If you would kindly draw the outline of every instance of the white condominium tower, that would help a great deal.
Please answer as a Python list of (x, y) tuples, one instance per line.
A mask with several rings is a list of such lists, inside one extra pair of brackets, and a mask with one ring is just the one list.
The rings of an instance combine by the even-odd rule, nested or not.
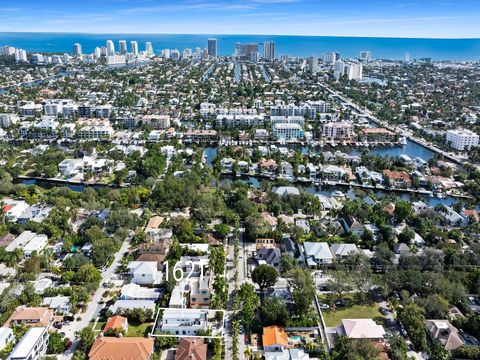
[(209, 57), (214, 58), (216, 58), (218, 54), (217, 53), (217, 39), (215, 38), (209, 38), (208, 41), (208, 53)]
[(125, 55), (127, 52), (127, 44), (126, 40), (120, 40), (119, 43), (119, 51), (121, 55)]
[(263, 51), (263, 58), (269, 60), (269, 61), (273, 61), (275, 58), (275, 43), (272, 41), (266, 41), (268, 42), (264, 42)]
[(147, 54), (148, 55), (154, 55), (154, 52), (153, 47), (151, 42), (146, 42), (145, 45), (145, 51)]
[(100, 47), (96, 47), (94, 50), (94, 57), (97, 59), (101, 57), (102, 53), (102, 51)]
[(82, 49), (81, 44), (77, 43), (76, 42), (73, 46), (74, 55), (77, 56), (81, 56), (82, 54)]
[(137, 53), (138, 55), (138, 45), (137, 41), (132, 41), (130, 42), (131, 46), (131, 52), (136, 55)]
[(474, 147), (477, 147), (479, 143), (479, 135), (472, 131), (467, 129), (463, 129), (459, 128), (460, 129), (454, 129), (446, 131), (446, 139), (448, 144), (455, 149), (461, 151), (467, 150)]
[(112, 40), (107, 40), (106, 45), (106, 54), (107, 56), (111, 56), (115, 55), (115, 49), (114, 44)]
[(370, 51), (362, 51), (361, 50), (359, 59), (366, 62), (370, 62), (372, 59), (372, 55)]
[(307, 59), (308, 72), (312, 74), (314, 74), (318, 72), (318, 58), (316, 57), (311, 57)]

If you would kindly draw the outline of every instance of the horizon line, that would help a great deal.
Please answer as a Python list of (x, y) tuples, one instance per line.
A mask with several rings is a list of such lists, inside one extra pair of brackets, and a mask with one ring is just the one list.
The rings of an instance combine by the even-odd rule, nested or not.
[(345, 35), (316, 35), (294, 34), (264, 34), (242, 33), (172, 33), (166, 32), (160, 33), (156, 33), (138, 32), (140, 33), (128, 32), (123, 33), (115, 32), (105, 32), (63, 31), (0, 31), (0, 34), (29, 34), (27, 33), (36, 34), (74, 34), (97, 35), (156, 35), (154, 36), (163, 35), (185, 35), (214, 36), (212, 35), (221, 36), (265, 36), (288, 37), (326, 37), (349, 38), (369, 38), (392, 39), (406, 39), (429, 40), (480, 40), (480, 37), (413, 37), (391, 36), (367, 36)]

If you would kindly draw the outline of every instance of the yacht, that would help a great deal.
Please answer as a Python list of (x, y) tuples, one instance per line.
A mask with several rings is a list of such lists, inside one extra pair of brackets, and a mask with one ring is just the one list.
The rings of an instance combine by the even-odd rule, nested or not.
[(346, 196), (345, 195), (342, 191), (337, 190), (332, 192), (332, 197), (342, 198)]

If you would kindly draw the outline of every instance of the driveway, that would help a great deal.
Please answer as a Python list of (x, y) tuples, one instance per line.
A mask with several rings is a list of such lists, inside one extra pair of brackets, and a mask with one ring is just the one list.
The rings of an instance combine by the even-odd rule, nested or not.
[(64, 360), (71, 359), (75, 350), (78, 345), (78, 339), (73, 340), (76, 332), (81, 330), (89, 325), (90, 321), (94, 320), (98, 315), (103, 305), (99, 303), (105, 290), (102, 285), (106, 282), (109, 282), (111, 278), (118, 266), (125, 252), (129, 249), (132, 238), (130, 234), (123, 243), (120, 249), (115, 253), (113, 263), (101, 273), (101, 279), (99, 287), (95, 292), (90, 302), (88, 303), (86, 311), (81, 316), (81, 321), (76, 320), (61, 329), (62, 332), (65, 332), (66, 336), (73, 341), (71, 348), (66, 353), (59, 357), (60, 359)]

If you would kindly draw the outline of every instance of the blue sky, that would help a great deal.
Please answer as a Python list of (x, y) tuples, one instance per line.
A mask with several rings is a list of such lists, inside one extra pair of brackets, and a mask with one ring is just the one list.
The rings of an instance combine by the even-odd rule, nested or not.
[(159, 33), (182, 34), (260, 34), (406, 37), (455, 38), (480, 38), (480, 0), (474, 0), (322, 0), (123, 0), (0, 0), (0, 31), (30, 31), (106, 33)]

